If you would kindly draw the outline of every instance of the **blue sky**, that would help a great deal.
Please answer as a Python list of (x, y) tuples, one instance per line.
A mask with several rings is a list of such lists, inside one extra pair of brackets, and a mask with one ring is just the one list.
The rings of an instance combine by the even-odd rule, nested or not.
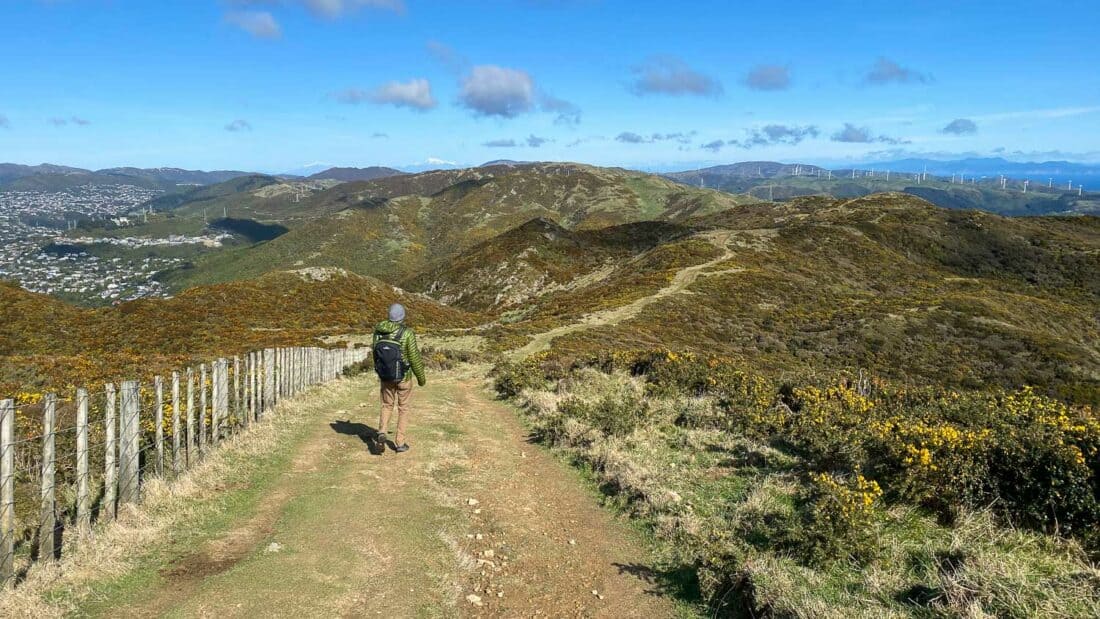
[(288, 171), (308, 164), (430, 166), (442, 161), (474, 165), (491, 159), (562, 160), (665, 170), (748, 160), (798, 161), (831, 165), (906, 156), (1004, 156), (1011, 159), (1100, 161), (1100, 48), (1093, 39), (1100, 20), (1100, 3), (1068, 0), (1051, 9), (1033, 2), (799, 2), (764, 3), (589, 0), (5, 0), (0, 17), (0, 161), (65, 164), (96, 168), (123, 165)]

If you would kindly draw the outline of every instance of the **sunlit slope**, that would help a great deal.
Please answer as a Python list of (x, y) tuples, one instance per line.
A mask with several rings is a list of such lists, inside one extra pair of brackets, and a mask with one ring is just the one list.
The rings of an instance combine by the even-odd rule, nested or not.
[[(740, 199), (720, 192), (689, 188), (656, 176), (629, 171), (568, 164), (535, 164), (512, 167), (504, 166), (393, 177), (365, 183), (345, 183), (311, 197), (312, 212), (339, 211), (326, 216), (299, 222), (288, 234), (265, 244), (210, 255), (167, 277), (177, 287), (251, 277), (275, 270), (308, 266), (335, 266), (394, 282), (402, 281), (449, 257), (539, 217), (570, 230), (592, 230), (620, 224), (650, 220), (673, 222), (734, 207)], [(387, 198), (387, 193), (429, 190), (443, 183), (452, 183), (430, 195), (405, 195)]]
[(256, 279), (190, 289), (172, 299), (139, 300), (96, 310), (79, 309), (47, 296), (31, 293), (7, 284), (0, 285), (0, 393), (9, 393), (19, 385), (38, 384), (58, 388), (87, 381), (115, 378), (130, 373), (140, 377), (153, 370), (163, 370), (195, 356), (227, 355), (268, 346), (319, 344), (324, 337), (369, 333), (391, 303), (400, 302), (408, 307), (411, 324), (422, 330), (469, 327), (482, 322), (483, 318), (438, 303), (426, 297), (402, 291), (376, 279), (332, 269), (317, 269), (272, 273)]
[[(695, 224), (728, 231), (730, 258), (707, 269), (682, 293), (660, 299), (629, 319), (568, 335), (553, 342), (556, 350), (587, 354), (606, 349), (668, 347), (747, 358), (773, 374), (804, 373), (834, 367), (865, 367), (875, 372), (963, 386), (1032, 384), (1049, 386), (1069, 397), (1091, 401), (1100, 396), (1100, 227), (1096, 218), (1011, 219), (983, 213), (942, 210), (906, 194), (882, 194), (851, 201), (812, 198), (785, 205), (757, 205), (698, 220)], [(591, 307), (596, 299), (632, 296), (629, 281), (609, 279), (596, 287), (556, 293), (543, 298), (531, 316), (543, 314), (551, 303), (559, 308)], [(513, 333), (536, 333), (545, 326), (527, 329), (522, 321), (500, 330), (501, 341), (515, 341)]]

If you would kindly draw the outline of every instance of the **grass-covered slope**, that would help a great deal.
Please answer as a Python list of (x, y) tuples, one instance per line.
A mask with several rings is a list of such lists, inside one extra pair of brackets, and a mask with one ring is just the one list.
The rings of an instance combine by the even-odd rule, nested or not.
[[(967, 387), (1039, 385), (1067, 398), (1088, 402), (1100, 401), (1100, 229), (1095, 218), (1008, 219), (989, 214), (942, 210), (904, 194), (882, 194), (850, 201), (811, 198), (787, 204), (744, 207), (693, 222), (729, 232), (730, 258), (705, 270), (684, 293), (661, 298), (627, 320), (569, 334), (553, 342), (555, 351), (582, 354), (593, 350), (663, 347), (737, 356), (775, 374), (801, 375), (829, 368), (865, 367), (877, 373)], [(532, 316), (543, 315), (551, 302), (564, 309), (600, 299), (631, 296), (633, 281), (627, 278), (545, 297)], [(521, 322), (499, 330), (504, 342), (513, 342), (507, 334), (540, 331)]]
[(404, 284), (409, 288), (423, 291), (444, 303), (474, 311), (506, 311), (531, 303), (533, 299), (564, 289), (583, 287), (610, 275), (625, 261), (658, 245), (689, 234), (692, 230), (681, 225), (661, 222), (640, 222), (596, 230), (571, 231), (547, 219), (537, 218), (477, 245), (419, 274)]
[(263, 245), (213, 254), (167, 277), (176, 288), (254, 276), (274, 270), (307, 266), (336, 266), (389, 281), (403, 281), (474, 246), (539, 217), (571, 230), (594, 230), (621, 224), (651, 220), (672, 222), (721, 211), (738, 205), (739, 199), (721, 192), (692, 189), (653, 175), (570, 164), (533, 164), (513, 167), (503, 166), (392, 177), (364, 183), (345, 183), (319, 193), (295, 208), (309, 209), (315, 218), (298, 223), (288, 234)]

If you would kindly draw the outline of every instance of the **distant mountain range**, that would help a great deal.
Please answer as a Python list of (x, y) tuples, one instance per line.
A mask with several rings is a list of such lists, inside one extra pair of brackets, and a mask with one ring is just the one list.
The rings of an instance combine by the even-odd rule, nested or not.
[(858, 169), (888, 170), (898, 172), (922, 172), (926, 170), (929, 174), (948, 177), (954, 175), (963, 175), (967, 177), (998, 177), (1002, 174), (1010, 178), (1029, 180), (1036, 184), (1051, 179), (1056, 183), (1065, 184), (1072, 180), (1075, 186), (1080, 183), (1094, 185), (1092, 189), (1100, 189), (1100, 163), (1077, 163), (1065, 161), (1025, 162), (1015, 162), (1000, 158), (972, 158), (948, 161), (927, 159), (912, 158), (900, 160), (867, 163), (858, 165)]
[(720, 188), (731, 179), (768, 179), (782, 177), (803, 175), (810, 176), (826, 173), (826, 169), (812, 165), (795, 163), (791, 164), (763, 161), (751, 161), (716, 166), (695, 170), (669, 173), (664, 176), (688, 185), (716, 188)]
[(365, 168), (345, 167), (333, 167), (311, 175), (306, 178), (316, 180), (330, 179), (345, 182), (376, 180), (375, 179), (407, 174), (394, 168), (375, 166)]
[(81, 169), (50, 164), (42, 164), (33, 166), (8, 163), (0, 163), (0, 184), (13, 180), (25, 177), (41, 174), (65, 174), (74, 173), (85, 174), (91, 171)]
[[(1100, 212), (1097, 190), (1100, 186), (1100, 165), (1063, 162), (1018, 163), (1000, 159), (971, 159), (955, 161), (907, 160), (859, 164), (840, 169), (827, 169), (809, 164), (766, 162), (746, 162), (664, 174), (669, 178), (687, 185), (746, 195), (765, 200), (786, 201), (798, 196), (823, 195), (847, 199), (883, 192), (903, 192), (918, 196), (938, 206), (954, 209), (979, 209), (1006, 215), (1092, 214)], [(999, 179), (1002, 174), (1007, 178), (1003, 187)], [(1025, 191), (1024, 180), (1031, 180)], [(916, 178), (926, 170), (927, 176)]]
[(1052, 178), (1056, 181), (1067, 179), (1086, 183), (1091, 179), (1100, 179), (1100, 163), (1079, 163), (1064, 161), (1026, 162), (1015, 162), (1000, 158), (972, 158), (956, 160), (940, 160), (916, 158), (898, 160), (867, 162), (827, 168), (803, 163), (784, 163), (764, 161), (742, 162), (699, 169), (666, 173), (665, 176), (689, 184), (698, 185), (700, 180), (712, 180), (716, 186), (730, 179), (764, 179), (799, 175), (812, 176), (827, 173), (831, 168), (834, 176), (855, 170), (866, 171), (870, 170), (912, 173), (926, 172), (930, 175), (949, 177), (962, 174), (966, 177), (998, 177), (1003, 174), (1007, 177), (1021, 180), (1030, 179), (1033, 183)]
[(182, 185), (206, 185), (219, 183), (251, 174), (250, 172), (225, 170), (209, 171), (186, 170), (177, 168), (144, 168), (122, 167), (93, 170), (48, 164), (42, 164), (33, 166), (5, 163), (0, 163), (0, 191), (58, 191), (78, 186), (95, 184), (108, 185), (133, 185), (145, 187), (170, 189)]

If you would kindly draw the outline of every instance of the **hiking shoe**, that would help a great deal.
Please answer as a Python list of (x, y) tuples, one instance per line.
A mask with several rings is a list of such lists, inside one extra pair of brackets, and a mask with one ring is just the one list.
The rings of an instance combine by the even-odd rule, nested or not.
[(402, 453), (407, 452), (410, 448), (410, 446), (406, 443), (399, 446), (396, 446), (394, 450), (398, 453)]
[(380, 453), (384, 453), (387, 445), (387, 437), (385, 432), (378, 432), (375, 437), (375, 443), (374, 448)]

